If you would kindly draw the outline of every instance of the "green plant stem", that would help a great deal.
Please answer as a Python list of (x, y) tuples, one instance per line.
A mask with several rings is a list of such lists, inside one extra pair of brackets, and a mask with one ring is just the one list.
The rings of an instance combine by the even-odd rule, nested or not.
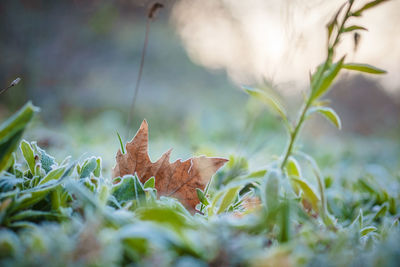
[[(312, 105), (315, 99), (313, 97), (313, 91), (312, 89), (307, 100), (300, 113), (299, 119), (298, 120), (294, 129), (290, 134), (290, 140), (283, 158), (280, 168), (283, 170), (286, 165), (288, 159), (291, 155), (293, 150), (294, 144), (303, 124), (305, 120), (307, 112)], [(327, 69), (329, 65), (328, 63), (330, 58), (332, 57), (331, 53), (333, 53), (333, 51), (329, 51), (322, 70), (317, 78), (317, 80), (316, 84), (318, 84), (322, 78), (324, 73)]]
[(342, 34), (345, 27), (344, 26), (350, 16), (350, 11), (354, 2), (352, 1), (351, 1), (345, 13), (345, 17), (344, 17), (340, 26), (338, 29), (338, 32), (334, 41), (332, 45), (329, 49), (328, 55), (328, 59), (332, 59), (332, 58), (334, 54), (334, 50), (337, 44), (339, 43), (340, 39), (340, 35)]
[[(311, 88), (311, 91), (307, 100), (303, 106), (301, 110), (300, 115), (296, 124), (293, 130), (289, 132), (290, 136), (290, 140), (286, 150), (284, 154), (282, 162), (280, 168), (283, 170), (287, 162), (293, 151), (294, 145), (297, 137), (305, 120), (307, 112), (312, 105), (314, 101), (313, 88)], [(324, 63), (322, 70), (317, 78), (317, 82), (314, 84), (318, 84), (323, 77), (324, 72), (327, 70), (334, 55), (335, 48), (337, 44), (338, 44), (340, 40), (340, 36), (343, 31), (345, 23), (350, 16), (349, 16), (351, 8), (352, 8), (353, 2), (349, 2), (349, 5), (346, 11), (345, 16), (342, 21), (338, 30), (335, 38), (333, 43), (331, 47), (328, 47), (327, 57)], [(329, 45), (329, 39), (328, 42)]]
[(301, 112), (297, 123), (293, 131), (290, 132), (290, 140), (283, 158), (283, 160), (280, 167), (282, 171), (286, 164), (288, 159), (292, 153), (295, 141), (300, 131), (302, 125), (305, 119), (305, 116), (311, 104), (310, 97), (309, 99), (303, 107)]

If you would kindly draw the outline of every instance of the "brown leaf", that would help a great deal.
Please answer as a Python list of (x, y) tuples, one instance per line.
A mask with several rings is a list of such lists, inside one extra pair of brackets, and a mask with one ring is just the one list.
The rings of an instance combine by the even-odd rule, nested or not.
[(160, 159), (153, 163), (148, 156), (148, 125), (145, 119), (132, 141), (126, 144), (126, 154), (122, 154), (120, 149), (117, 153), (116, 158), (116, 164), (112, 173), (112, 177), (121, 177), (128, 174), (134, 174), (136, 173), (142, 183), (146, 182), (150, 177), (155, 177), (156, 182), (155, 186), (159, 195), (170, 196), (175, 197), (181, 201), (185, 207), (193, 212), (197, 203), (199, 202), (197, 197), (196, 188), (203, 190), (208, 182), (217, 170), (229, 160), (221, 158), (212, 158), (203, 156), (191, 158), (184, 161), (178, 160), (172, 163), (169, 162), (170, 155), (172, 150), (167, 151)]

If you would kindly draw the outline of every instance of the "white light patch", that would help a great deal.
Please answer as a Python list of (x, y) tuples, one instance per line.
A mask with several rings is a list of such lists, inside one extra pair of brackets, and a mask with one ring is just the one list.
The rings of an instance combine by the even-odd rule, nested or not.
[[(191, 59), (196, 63), (212, 69), (225, 69), (234, 82), (239, 84), (254, 83), (270, 80), (286, 93), (293, 93), (308, 86), (308, 73), (316, 68), (325, 58), (326, 32), (325, 26), (344, 0), (245, 0), (179, 0), (174, 6), (172, 14), (172, 20)], [(358, 49), (355, 53), (352, 34), (347, 35), (338, 49), (338, 56), (347, 53), (347, 61), (353, 61), (375, 65), (388, 71), (387, 75), (377, 77), (390, 92), (400, 89), (400, 50), (400, 36), (398, 28), (394, 25), (400, 25), (400, 1), (391, 1), (364, 13), (363, 17), (349, 21), (368, 28), (369, 32), (361, 32), (361, 41)], [(356, 1), (358, 7), (369, 1)]]

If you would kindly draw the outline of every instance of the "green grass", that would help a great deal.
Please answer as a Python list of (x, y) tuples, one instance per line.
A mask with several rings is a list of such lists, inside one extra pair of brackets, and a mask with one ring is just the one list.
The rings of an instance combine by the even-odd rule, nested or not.
[[(64, 158), (66, 149), (60, 149), (55, 137), (48, 149), (57, 155), (52, 156), (37, 144), (22, 139), (23, 133), (38, 109), (29, 103), (0, 126), (0, 266), (271, 266), (397, 266), (400, 260), (399, 229), (400, 187), (399, 143), (397, 138), (362, 138), (349, 135), (340, 137), (328, 132), (317, 138), (307, 131), (306, 123), (312, 115), (320, 115), (340, 129), (340, 118), (323, 98), (342, 68), (374, 74), (384, 74), (382, 70), (365, 64), (347, 63), (343, 57), (336, 58), (335, 49), (343, 35), (361, 28), (346, 24), (349, 18), (355, 18), (384, 1), (377, 0), (357, 10), (353, 10), (353, 1), (348, 1), (328, 25), (327, 59), (310, 76), (310, 88), (296, 119), (291, 118), (282, 102), (275, 94), (255, 88), (245, 87), (246, 92), (269, 108), (279, 119), (263, 114), (264, 110), (250, 100), (249, 114), (245, 114), (248, 132), (236, 132), (237, 124), (220, 132), (206, 132), (210, 127), (195, 126), (189, 119), (177, 127), (170, 127), (169, 122), (161, 118), (152, 120), (155, 126), (173, 128), (150, 138), (150, 154), (165, 151), (170, 141), (180, 139), (177, 155), (206, 154), (229, 157), (229, 162), (211, 180), (204, 191), (197, 189), (199, 201), (196, 214), (192, 214), (176, 199), (156, 194), (157, 179), (150, 179), (143, 184), (134, 174), (110, 179), (110, 171), (115, 153), (123, 144), (123, 138), (114, 134), (120, 124), (113, 124), (104, 132), (98, 130), (105, 121), (124, 121), (108, 113), (102, 118), (88, 122), (74, 117), (62, 128), (71, 151), (75, 151), (74, 157)], [(43, 137), (43, 125), (39, 123), (24, 136)], [(80, 155), (88, 151), (99, 152), (100, 156)], [(185, 146), (193, 140), (197, 141), (190, 149)], [(300, 135), (303, 129), (307, 135)]]

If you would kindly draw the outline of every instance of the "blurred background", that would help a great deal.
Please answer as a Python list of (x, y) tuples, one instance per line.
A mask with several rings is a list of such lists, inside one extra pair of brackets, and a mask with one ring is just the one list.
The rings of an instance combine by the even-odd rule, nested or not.
[[(21, 77), (21, 82), (0, 96), (0, 117), (2, 121), (29, 100), (42, 109), (40, 115), (26, 135), (26, 139), (35, 141), (60, 159), (70, 155), (76, 158), (93, 155), (102, 156), (107, 173), (113, 165), (115, 153), (119, 148), (117, 132), (121, 134), (123, 141), (129, 141), (145, 117), (150, 125), (150, 156), (154, 161), (169, 148), (175, 148), (171, 159), (186, 158), (200, 154), (224, 156), (234, 155), (248, 157), (252, 168), (259, 168), (284, 150), (286, 136), (280, 122), (256, 101), (249, 98), (241, 89), (241, 85), (273, 88), (282, 99), (293, 118), (307, 89), (309, 73), (324, 59), (326, 37), (325, 26), (342, 2), (337, 0), (247, 0), (196, 0), (158, 1), (165, 6), (150, 23), (148, 43), (141, 84), (132, 116), (133, 120), (131, 132), (127, 133), (127, 119), (139, 70), (149, 8), (155, 1), (113, 0), (60, 1), (44, 0), (2, 0), (0, 4), (0, 87), (5, 88), (17, 77)], [(385, 76), (372, 76), (343, 72), (328, 97), (342, 119), (343, 128), (340, 132), (327, 122), (317, 117), (310, 121), (302, 135), (302, 147), (314, 154), (325, 171), (334, 175), (342, 170), (349, 175), (349, 165), (356, 176), (366, 171), (384, 175), (388, 172), (399, 176), (400, 156), (400, 33), (396, 25), (400, 24), (400, 1), (393, 0), (367, 13), (357, 22), (370, 30), (362, 33), (359, 45), (355, 47), (351, 34), (341, 45), (339, 54), (347, 53), (347, 60), (372, 64), (389, 71)], [(367, 1), (358, 1), (359, 6)]]

